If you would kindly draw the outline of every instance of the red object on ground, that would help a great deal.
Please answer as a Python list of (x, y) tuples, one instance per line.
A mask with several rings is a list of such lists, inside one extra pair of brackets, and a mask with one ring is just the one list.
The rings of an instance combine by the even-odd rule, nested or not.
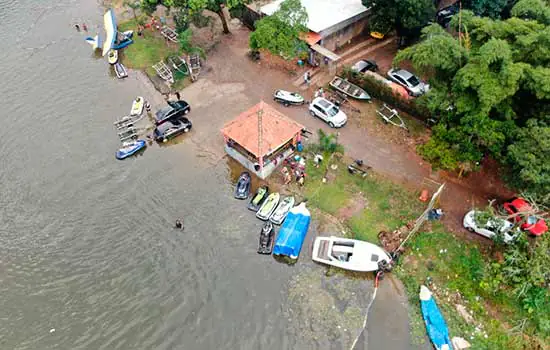
[[(543, 219), (539, 219), (532, 215), (527, 216), (529, 217), (525, 217), (521, 214), (512, 218), (517, 222), (523, 222), (520, 228), (535, 236), (539, 236), (548, 231), (548, 227), (546, 223)], [(523, 198), (515, 198), (510, 201), (503, 204), (504, 209), (511, 215), (518, 213), (527, 212), (531, 211), (532, 209), (531, 205)]]
[(429, 197), (429, 193), (428, 190), (425, 189), (421, 191), (421, 194), (419, 198), (420, 201), (425, 202), (427, 201)]

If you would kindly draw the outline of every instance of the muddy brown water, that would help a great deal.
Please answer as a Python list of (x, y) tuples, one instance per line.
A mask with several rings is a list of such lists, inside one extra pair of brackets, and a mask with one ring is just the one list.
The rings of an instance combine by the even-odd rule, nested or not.
[[(94, 56), (84, 38), (87, 33), (75, 31), (74, 23), (86, 23), (92, 36), (101, 24), (103, 10), (92, 0), (0, 0), (0, 38), (3, 45), (0, 92), (3, 98), (1, 138), (0, 253), (0, 349), (345, 349), (357, 334), (372, 288), (370, 280), (324, 276), (324, 268), (310, 262), (311, 239), (317, 233), (313, 224), (297, 265), (288, 266), (256, 253), (258, 234), (262, 224), (246, 207), (245, 203), (232, 199), (232, 184), (238, 172), (225, 161), (203, 154), (190, 140), (192, 133), (164, 147), (153, 145), (138, 157), (121, 162), (114, 159), (114, 152), (119, 145), (112, 122), (129, 111), (132, 99), (137, 95), (149, 96), (151, 92), (133, 75), (124, 81), (114, 79), (105, 61)], [(185, 228), (183, 232), (173, 228), (175, 218), (184, 218)]]

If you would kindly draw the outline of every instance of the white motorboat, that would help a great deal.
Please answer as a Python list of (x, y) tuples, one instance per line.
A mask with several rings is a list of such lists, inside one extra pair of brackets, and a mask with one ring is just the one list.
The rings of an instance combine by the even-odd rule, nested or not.
[(391, 263), (391, 258), (383, 249), (376, 245), (366, 242), (357, 240), (331, 236), (332, 237), (317, 237), (314, 243), (312, 257), (314, 261), (348, 270), (362, 272), (375, 271), (379, 270), (382, 266), (389, 266)]

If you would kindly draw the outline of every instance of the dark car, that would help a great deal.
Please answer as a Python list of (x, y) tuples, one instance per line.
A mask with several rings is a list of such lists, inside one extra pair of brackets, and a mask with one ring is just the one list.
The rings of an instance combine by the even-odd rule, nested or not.
[(374, 61), (370, 60), (360, 60), (352, 66), (352, 70), (359, 73), (364, 73), (367, 71), (376, 71), (378, 68), (377, 64)]
[(189, 132), (192, 128), (192, 124), (190, 120), (183, 116), (176, 119), (167, 120), (160, 125), (158, 125), (154, 131), (154, 137), (157, 142), (165, 142), (181, 134)]
[(160, 125), (169, 120), (174, 120), (189, 113), (191, 109), (190, 105), (186, 102), (182, 100), (176, 102), (172, 101), (168, 101), (168, 106), (163, 108), (159, 110), (155, 113), (155, 119), (156, 125)]
[(441, 25), (442, 27), (446, 28), (448, 27), (453, 16), (459, 12), (459, 7), (456, 3), (452, 5), (444, 8), (438, 11), (436, 15), (436, 19), (437, 23)]

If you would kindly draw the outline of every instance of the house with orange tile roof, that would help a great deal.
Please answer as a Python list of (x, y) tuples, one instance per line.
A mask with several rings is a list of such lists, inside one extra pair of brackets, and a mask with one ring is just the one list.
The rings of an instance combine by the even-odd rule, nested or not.
[(247, 169), (262, 179), (267, 178), (286, 158), (292, 154), (301, 137), (301, 133), (305, 127), (281, 113), (269, 104), (261, 101), (226, 124), (221, 130), (224, 140), (226, 153), (240, 163)]

